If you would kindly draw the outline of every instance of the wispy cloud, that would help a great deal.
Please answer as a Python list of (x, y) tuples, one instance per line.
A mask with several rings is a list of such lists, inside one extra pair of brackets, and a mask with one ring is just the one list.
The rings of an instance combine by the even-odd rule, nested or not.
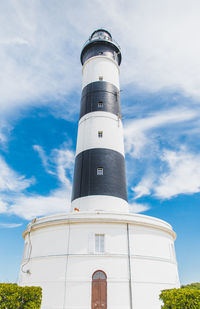
[[(36, 105), (45, 103), (47, 98), (56, 99), (64, 98), (77, 85), (77, 81), (81, 78), (79, 75), (78, 59), (70, 54), (79, 41), (80, 37), (78, 34), (76, 41), (71, 37), (72, 27), (62, 9), (66, 7), (65, 1), (54, 7), (53, 4), (47, 7), (37, 1), (30, 1), (28, 7), (24, 1), (20, 3), (9, 1), (2, 3), (1, 18), (2, 16), (2, 27), (4, 31), (0, 32), (0, 38), (1, 50), (0, 54), (1, 72), (0, 78), (1, 84), (0, 88), (1, 98), (0, 110), (4, 112), (14, 109), (32, 104)], [(77, 66), (77, 71), (72, 68)], [(5, 19), (4, 12), (7, 11)], [(54, 18), (59, 15), (59, 18)]]
[(50, 168), (49, 160), (45, 153), (45, 152), (41, 146), (37, 145), (33, 145), (33, 149), (38, 152), (39, 156), (42, 161), (42, 164), (45, 169), (45, 170), (47, 173), (55, 175), (55, 174)]
[(154, 184), (155, 179), (154, 175), (150, 174), (152, 175), (147, 174), (137, 185), (136, 187), (132, 188), (133, 193), (134, 191), (134, 198), (135, 200), (140, 198), (141, 197), (151, 194), (152, 188)]
[(8, 208), (7, 205), (8, 207), (7, 203), (2, 200), (1, 201), (1, 196), (0, 198), (0, 215), (2, 213), (6, 213), (8, 209)]
[(70, 209), (71, 185), (69, 185), (57, 190), (52, 191), (48, 196), (43, 196), (38, 194), (32, 195), (27, 195), (23, 194), (15, 199), (9, 208), (9, 213), (14, 214), (22, 218), (29, 220), (39, 216), (43, 216), (63, 212), (68, 212)]
[[(126, 89), (138, 88), (141, 92), (176, 91), (193, 98), (196, 103), (200, 96), (200, 79), (198, 70), (200, 63), (200, 44), (197, 38), (197, 30), (200, 26), (200, 20), (198, 14), (200, 7), (200, 2), (195, 0), (192, 5), (182, 0), (161, 2), (157, 0), (152, 4), (147, 0), (135, 1), (128, 1), (126, 5), (121, 1), (110, 0), (108, 4), (103, 1), (77, 1), (78, 11), (71, 0), (48, 3), (48, 7), (41, 1), (20, 2), (8, 0), (3, 3), (0, 14), (2, 19), (0, 33), (0, 64), (1, 68), (0, 77), (0, 142), (5, 143), (14, 118), (19, 116), (21, 109), (47, 104), (52, 108), (59, 110), (58, 115), (70, 119), (71, 115), (77, 112), (77, 100), (71, 100), (69, 105), (69, 96), (81, 89), (81, 66), (79, 60), (79, 56), (83, 43), (88, 37), (92, 31), (102, 25), (109, 30), (122, 47), (123, 60), (121, 68), (121, 81)], [(149, 156), (149, 165), (155, 157), (163, 166), (168, 167), (167, 171), (158, 170), (151, 173), (147, 171), (138, 181), (134, 189), (136, 199), (152, 193), (161, 198), (166, 198), (178, 194), (198, 191), (198, 179), (191, 175), (192, 184), (178, 185), (174, 183), (173, 189), (169, 186), (173, 176), (178, 180), (180, 174), (187, 179), (186, 175), (190, 176), (190, 170), (194, 170), (199, 156), (188, 152), (184, 154), (177, 150), (179, 145), (173, 148), (174, 156), (180, 159), (172, 166), (172, 160), (167, 149), (163, 156), (163, 148), (157, 145), (152, 133), (159, 134), (158, 129), (173, 126), (176, 132), (177, 124), (188, 123), (198, 117), (198, 104), (191, 106), (187, 101), (181, 109), (179, 101), (178, 106), (146, 115), (145, 118), (132, 120), (125, 123), (125, 141), (126, 151), (134, 161)], [(73, 161), (73, 154), (70, 150), (64, 149), (54, 150), (48, 155), (40, 145), (35, 145), (34, 149), (39, 153), (45, 171), (59, 179), (60, 187), (54, 190), (46, 197), (37, 194), (33, 196), (27, 195), (25, 191), (33, 184), (34, 179), (28, 179), (16, 172), (0, 157), (0, 165), (2, 172), (0, 176), (0, 187), (1, 193), (0, 212), (10, 211), (28, 218), (40, 214), (46, 214), (48, 208), (52, 212), (62, 208), (66, 201), (68, 206), (70, 200), (71, 180)], [(35, 213), (30, 212), (35, 203)], [(198, 132), (197, 128), (192, 127), (193, 131)], [(169, 141), (170, 147), (174, 141)], [(188, 166), (187, 172), (184, 163)]]
[(69, 185), (69, 175), (66, 174), (66, 171), (68, 171), (68, 173), (72, 175), (73, 168), (74, 164), (74, 159), (75, 157), (74, 152), (71, 151), (67, 149), (59, 149), (61, 150), (56, 150), (54, 153), (56, 154), (57, 172), (58, 177), (61, 182), (62, 183), (67, 186)]
[(26, 192), (26, 188), (30, 187), (33, 183), (32, 181), (28, 180), (23, 176), (17, 174), (1, 159), (3, 175), (0, 179), (0, 213), (10, 214), (14, 214), (25, 219), (29, 220), (37, 216), (42, 216), (59, 212), (65, 212), (69, 211), (71, 202), (71, 190), (72, 184), (71, 182), (73, 169), (74, 153), (70, 150), (63, 147), (59, 149), (53, 149), (49, 157), (46, 155), (42, 147), (36, 147), (42, 154), (42, 162), (46, 168), (51, 161), (53, 172), (49, 171), (58, 178), (60, 182), (60, 186), (52, 191), (46, 196), (39, 194), (33, 194)]
[(37, 151), (41, 159), (43, 167), (44, 167), (46, 172), (53, 175), (57, 175), (57, 176), (61, 183), (66, 184), (64, 185), (68, 184), (68, 178), (66, 175), (66, 171), (67, 171), (72, 175), (73, 168), (75, 155), (74, 154), (70, 149), (69, 151), (66, 147), (62, 147), (59, 149), (53, 149), (50, 154), (51, 155), (47, 156), (44, 150), (41, 146), (37, 145), (33, 145), (33, 149)]
[(139, 213), (144, 212), (150, 209), (150, 206), (147, 204), (138, 203), (132, 202), (134, 203), (129, 204), (130, 210), (130, 212), (135, 213)]
[(149, 135), (149, 131), (172, 124), (176, 125), (178, 123), (189, 121), (199, 116), (198, 115), (195, 110), (189, 110), (184, 109), (180, 110), (172, 109), (173, 110), (160, 111), (150, 116), (145, 118), (128, 121), (125, 125), (124, 129), (125, 145), (127, 154), (128, 152), (132, 156), (136, 158), (140, 157), (145, 147), (151, 143), (151, 139)]
[[(0, 53), (0, 64), (1, 68), (0, 77), (0, 120), (5, 122), (4, 128), (0, 127), (0, 142), (6, 142), (7, 126), (11, 123), (12, 119), (20, 116), (20, 110), (32, 106), (37, 106), (45, 104), (58, 111), (57, 116), (71, 119), (73, 114), (77, 112), (77, 100), (69, 100), (73, 92), (80, 92), (81, 86), (81, 65), (79, 61), (80, 52), (84, 42), (93, 30), (102, 25), (112, 32), (113, 36), (120, 44), (122, 48), (123, 58), (121, 69), (121, 79), (123, 86), (130, 89), (138, 87), (142, 92), (146, 91), (155, 92), (164, 90), (170, 92), (175, 90), (196, 98), (200, 97), (198, 68), (200, 64), (199, 56), (200, 52), (200, 44), (196, 37), (196, 31), (200, 26), (200, 21), (197, 13), (200, 8), (200, 3), (194, 0), (192, 6), (186, 1), (180, 0), (174, 1), (170, 0), (164, 3), (157, 0), (150, 4), (147, 0), (136, 2), (128, 1), (126, 6), (120, 1), (110, 0), (109, 3), (97, 1), (77, 1), (78, 11), (71, 0), (67, 1), (61, 0), (57, 3), (51, 2), (46, 6), (43, 2), (30, 0), (27, 6), (26, 0), (20, 2), (8, 0), (2, 3), (0, 15), (1, 19), (0, 42), (1, 46)], [(146, 140), (143, 129), (137, 130), (137, 126), (143, 125), (137, 121), (127, 128), (127, 148), (134, 156), (138, 156)], [(134, 132), (138, 133), (133, 137)], [(181, 14), (177, 14), (181, 10)]]
[[(154, 173), (144, 173), (142, 178), (134, 188), (132, 188), (134, 195), (135, 200), (147, 195), (149, 196), (153, 196), (160, 199), (168, 199), (176, 196), (180, 194), (192, 194), (200, 192), (200, 169), (199, 165), (200, 159), (200, 153), (194, 153), (190, 152), (184, 147), (176, 151), (164, 150), (162, 154), (160, 159), (154, 167)], [(162, 168), (157, 168), (158, 165)]]
[(35, 182), (34, 178), (30, 179), (28, 179), (24, 176), (20, 175), (17, 173), (12, 169), (11, 169), (2, 157), (0, 157), (0, 171), (1, 169), (0, 178), (0, 191), (3, 192), (11, 192), (9, 191), (16, 192), (20, 192), (27, 188), (32, 184)]
[(177, 152), (173, 151), (166, 150), (161, 158), (163, 162), (167, 164), (167, 171), (160, 176), (159, 183), (155, 186), (154, 190), (156, 196), (163, 199), (170, 198), (179, 194), (191, 194), (200, 192), (200, 154), (196, 154), (188, 152), (188, 151), (183, 149)]
[(15, 228), (22, 226), (22, 223), (18, 224), (14, 223), (0, 223), (0, 228), (6, 228), (10, 229)]
[[(186, 1), (179, 0), (175, 2), (171, 0), (164, 3), (157, 0), (150, 4), (147, 0), (143, 0), (135, 3), (128, 1), (126, 6), (120, 1), (111, 0), (107, 3), (96, 0), (92, 3), (88, 1), (77, 1), (78, 11), (72, 0), (66, 1), (62, 0), (57, 3), (51, 2), (46, 6), (43, 2), (30, 0), (28, 4), (24, 1), (19, 2), (8, 0), (2, 4), (1, 14), (2, 28), (0, 32), (0, 42), (1, 46), (0, 59), (1, 71), (0, 84), (1, 102), (0, 106), (1, 112), (7, 110), (11, 111), (14, 109), (32, 104), (43, 104), (47, 102), (47, 98), (62, 99), (73, 90), (80, 88), (81, 78), (81, 66), (79, 62), (79, 56), (82, 45), (92, 31), (102, 25), (110, 30), (121, 45), (123, 53), (122, 80), (124, 85), (135, 85), (149, 91), (159, 91), (163, 89), (173, 90), (177, 89), (199, 98), (199, 76), (198, 72), (199, 62), (200, 44), (196, 38), (196, 30), (200, 25), (198, 13), (200, 6), (199, 2), (194, 0), (192, 6)], [(50, 100), (52, 105), (54, 100)], [(181, 10), (181, 14), (177, 14)], [(185, 20), (189, 20), (188, 24)]]

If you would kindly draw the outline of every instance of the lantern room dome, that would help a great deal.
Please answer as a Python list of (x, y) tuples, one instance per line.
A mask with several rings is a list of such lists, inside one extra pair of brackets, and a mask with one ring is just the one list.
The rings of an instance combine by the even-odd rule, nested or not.
[(112, 36), (111, 35), (107, 30), (103, 29), (97, 29), (99, 30), (95, 30), (90, 37), (92, 39), (96, 38), (101, 39), (105, 39), (112, 40)]
[(119, 66), (121, 63), (121, 57), (122, 59), (120, 47), (117, 42), (114, 41), (111, 34), (107, 30), (103, 29), (96, 29), (91, 35), (84, 45), (81, 54), (81, 63), (84, 64), (89, 58), (100, 55), (104, 55), (116, 61)]

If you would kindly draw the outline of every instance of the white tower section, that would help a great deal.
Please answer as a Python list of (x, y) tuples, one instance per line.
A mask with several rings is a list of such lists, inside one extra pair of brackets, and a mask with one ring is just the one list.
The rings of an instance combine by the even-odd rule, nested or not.
[(99, 78), (103, 77), (102, 81), (103, 80), (114, 85), (119, 89), (119, 67), (116, 61), (112, 59), (105, 56), (98, 55), (89, 59), (84, 63), (83, 68), (83, 77), (82, 88), (93, 82), (99, 81)]

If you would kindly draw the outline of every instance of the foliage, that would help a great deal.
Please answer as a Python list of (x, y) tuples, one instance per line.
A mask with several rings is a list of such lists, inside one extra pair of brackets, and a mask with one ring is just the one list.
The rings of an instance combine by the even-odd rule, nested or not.
[(163, 290), (159, 298), (163, 301), (164, 305), (160, 308), (165, 309), (200, 309), (200, 291), (197, 289), (185, 288), (182, 288), (178, 289)]
[(182, 285), (181, 288), (183, 288), (196, 289), (200, 290), (200, 283), (198, 282), (189, 284), (185, 285)]
[(0, 309), (39, 309), (41, 305), (42, 295), (42, 289), (39, 287), (23, 287), (19, 286), (16, 284), (10, 284), (0, 283)]

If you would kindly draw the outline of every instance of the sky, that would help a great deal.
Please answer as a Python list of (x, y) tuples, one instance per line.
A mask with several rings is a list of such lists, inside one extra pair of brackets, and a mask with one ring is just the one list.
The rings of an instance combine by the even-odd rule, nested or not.
[(121, 45), (122, 61), (120, 72), (122, 119), (123, 119), (129, 201), (131, 212), (139, 213), (160, 218), (170, 223), (177, 234), (176, 249), (180, 280), (182, 284), (200, 281), (200, 243), (200, 108), (200, 42), (199, 37), (200, 21), (199, 17), (200, 5), (199, 0), (153, 0), (118, 1), (112, 0), (75, 1), (69, 0), (1, 0), (0, 7), (0, 187), (0, 282), (17, 282), (23, 250), (23, 241), (22, 234), (30, 220), (36, 217), (69, 211), (70, 205), (74, 158), (75, 153), (81, 90), (81, 72), (80, 53), (83, 45), (93, 31), (102, 27), (110, 31), (114, 39)]

